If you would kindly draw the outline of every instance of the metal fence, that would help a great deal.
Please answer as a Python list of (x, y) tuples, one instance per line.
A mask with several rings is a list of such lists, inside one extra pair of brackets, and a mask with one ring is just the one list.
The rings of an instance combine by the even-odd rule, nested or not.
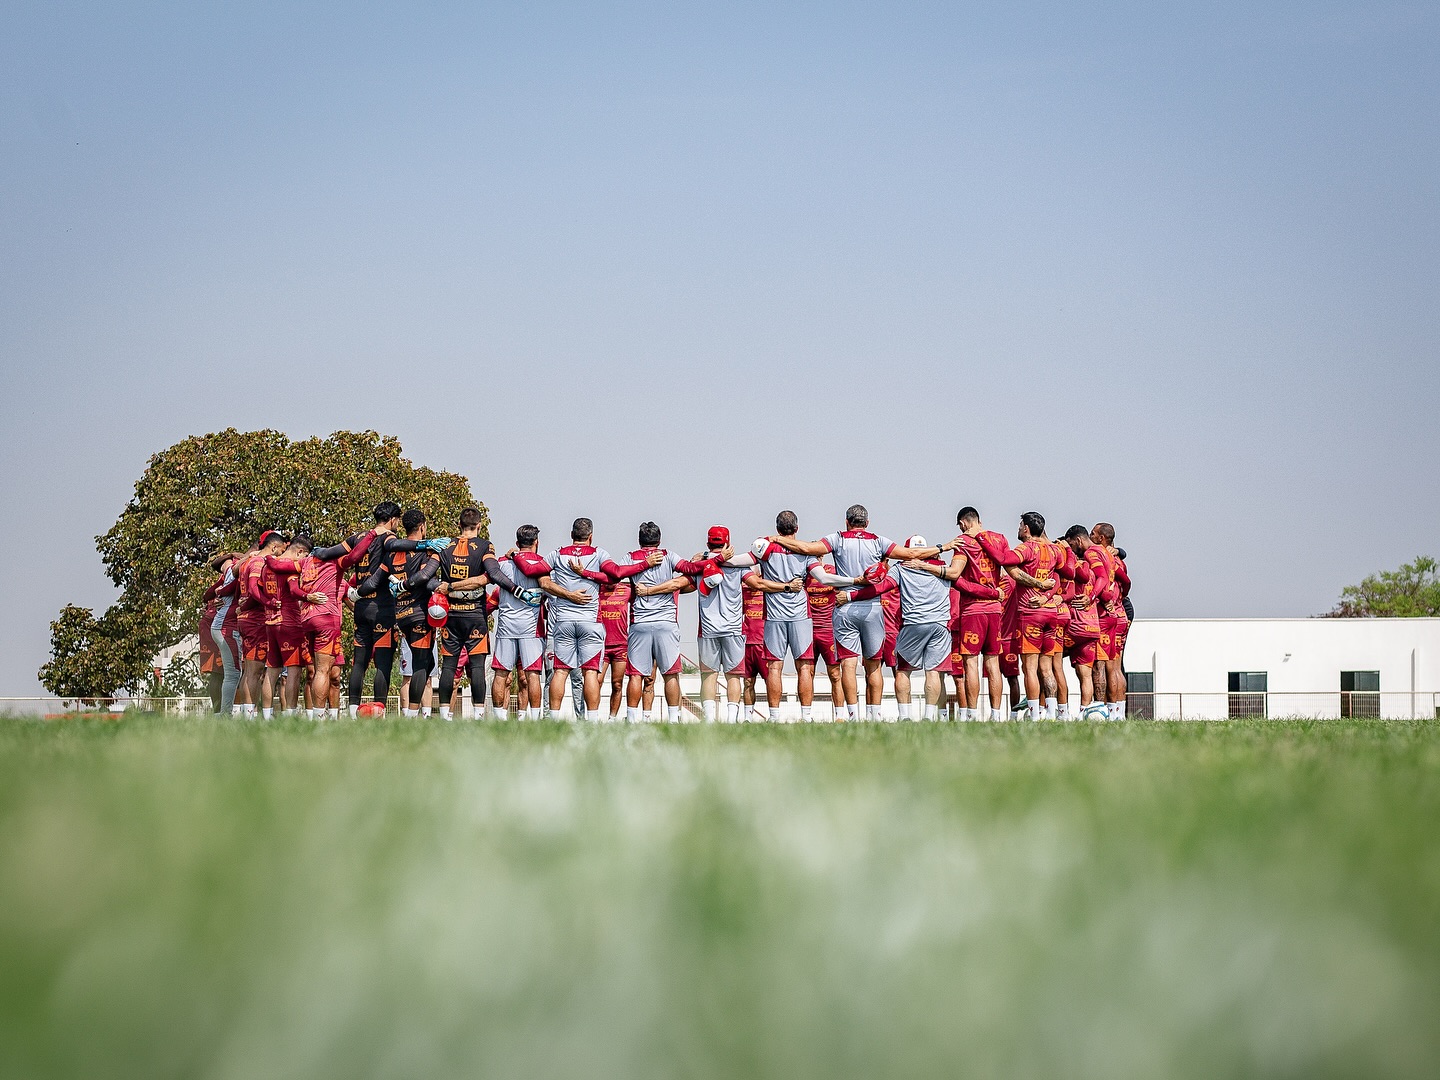
[[(1127, 699), (1127, 713), (1131, 718), (1166, 720), (1219, 720), (1241, 718), (1319, 718), (1370, 717), (1388, 719), (1440, 719), (1440, 692), (1316, 692), (1181, 692), (1131, 693)], [(83, 716), (121, 716), (129, 709), (198, 717), (214, 715), (209, 697), (147, 697), (104, 699), (86, 699), (51, 697), (0, 697), (0, 715), (61, 719)], [(757, 689), (761, 718), (790, 722), (800, 717), (795, 676), (785, 676), (781, 706), (773, 718), (768, 716), (763, 683)], [(688, 719), (699, 718), (700, 676), (689, 674), (681, 676), (681, 687)], [(824, 678), (817, 679), (813, 716), (818, 722), (835, 720)], [(991, 717), (986, 694), (981, 696), (981, 720), (1008, 719), (1010, 706), (1008, 695), (1004, 696), (1001, 712)], [(881, 716), (890, 721), (899, 715), (892, 687), (887, 683)], [(472, 716), (468, 692), (462, 698), (461, 716)], [(569, 694), (560, 717), (572, 717)], [(1071, 711), (1078, 714), (1078, 696), (1071, 690)], [(609, 698), (609, 686), (602, 689), (602, 709)], [(399, 698), (392, 695), (389, 706), (398, 710)], [(914, 701), (923, 700), (917, 691)]]

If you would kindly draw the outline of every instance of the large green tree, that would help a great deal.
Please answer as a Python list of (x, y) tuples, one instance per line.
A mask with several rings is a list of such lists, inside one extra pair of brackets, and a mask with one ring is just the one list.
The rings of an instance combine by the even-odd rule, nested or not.
[(1360, 584), (1345, 587), (1336, 606), (1329, 614), (1334, 617), (1440, 617), (1440, 565), (1433, 557), (1421, 556), (1395, 570), (1367, 576)]
[(387, 499), (423, 509), (435, 524), (434, 532), (450, 532), (464, 506), (479, 505), (483, 516), (482, 534), (488, 534), (488, 511), (475, 499), (465, 476), (415, 466), (404, 457), (399, 439), (370, 432), (341, 432), (295, 442), (275, 430), (247, 432), (229, 430), (185, 439), (152, 457), (120, 519), (96, 542), (108, 576), (123, 592), (114, 605), (98, 618), (88, 609), (67, 605), (51, 625), (51, 656), (38, 675), (52, 694), (98, 698), (137, 687), (148, 674), (150, 656), (195, 632), (204, 591), (214, 578), (207, 561), (219, 551), (245, 551), (265, 527), (307, 533), (323, 545), (369, 526), (373, 505)]

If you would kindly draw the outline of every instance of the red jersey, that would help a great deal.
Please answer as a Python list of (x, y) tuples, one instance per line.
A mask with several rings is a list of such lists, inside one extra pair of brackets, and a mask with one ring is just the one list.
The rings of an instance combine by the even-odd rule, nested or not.
[(258, 560), (262, 563), (259, 574), (259, 583), (264, 596), (265, 612), (265, 622), (267, 626), (275, 625), (298, 626), (300, 621), (298, 600), (286, 585), (286, 576), (272, 567), (267, 560)]
[[(822, 636), (833, 636), (833, 616), (835, 605), (835, 587), (816, 582), (807, 572), (805, 579), (805, 589), (807, 596), (808, 612), (816, 634)], [(835, 574), (833, 563), (822, 562), (821, 566), (827, 573)]]
[(263, 621), (266, 613), (265, 595), (261, 581), (261, 573), (264, 567), (264, 556), (257, 552), (239, 559), (233, 569), (237, 579), (237, 617), (241, 620), (255, 622)]
[(1110, 615), (1124, 615), (1120, 589), (1116, 580), (1117, 564), (1118, 560), (1102, 544), (1092, 544), (1086, 551), (1087, 562), (1093, 558), (1092, 567), (1096, 579), (1092, 589), (1101, 614)]
[(745, 641), (747, 645), (764, 645), (765, 593), (747, 585), (743, 587), (743, 596), (742, 607)]
[(963, 595), (957, 590), (952, 587), (949, 591), (950, 616), (947, 626), (953, 632), (958, 631), (960, 615), (963, 607)]
[[(299, 559), (266, 558), (267, 568), (285, 578), (281, 591), (282, 621), (289, 625), (307, 622), (323, 617), (341, 617), (343, 610), (341, 598), (345, 589), (345, 571), (362, 560), (367, 554), (371, 533), (348, 553), (337, 559), (321, 559), (309, 554)], [(317, 592), (326, 595), (321, 603), (312, 603), (307, 597)], [(287, 602), (295, 606), (296, 614), (293, 624), (285, 606)]]
[(598, 616), (605, 629), (607, 647), (622, 647), (627, 644), (631, 618), (631, 602), (633, 595), (633, 588), (629, 580), (614, 581), (609, 580), (599, 584)]
[[(1015, 549), (1019, 567), (1031, 576), (1042, 579), (1054, 579), (1057, 575), (1056, 566), (1058, 555), (1054, 545), (1050, 541), (1032, 538)], [(1019, 608), (1058, 610), (1062, 602), (1059, 589), (1042, 589), (1020, 585), (1018, 589), (1016, 603)]]
[(891, 589), (880, 594), (880, 599), (884, 621), (886, 641), (893, 641), (896, 637), (902, 624), (902, 603), (899, 589)]
[[(1005, 583), (1014, 584), (1008, 574), (1004, 574), (995, 560), (976, 538), (962, 535), (958, 550), (966, 556), (966, 563), (959, 577), (973, 584), (987, 586), (995, 589), (1001, 594), (995, 599), (986, 599), (965, 595), (960, 598), (963, 611), (972, 614), (1001, 613), (1009, 590)], [(999, 550), (1009, 550), (1009, 545), (1003, 535), (990, 531), (986, 531), (981, 534)]]

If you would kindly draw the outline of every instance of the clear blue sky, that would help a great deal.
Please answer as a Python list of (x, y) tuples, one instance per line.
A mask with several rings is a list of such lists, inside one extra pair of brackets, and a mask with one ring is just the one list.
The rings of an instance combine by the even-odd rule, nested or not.
[(752, 535), (793, 505), (807, 535), (832, 527), (849, 502), (867, 502), (878, 532), (950, 535), (957, 506), (970, 501), (1007, 533), (1027, 508), (1060, 525), (1111, 519), (1129, 551), (1142, 615), (1303, 615), (1327, 609), (1344, 583), (1439, 547), (1436, 339), (1440, 339), (1440, 18), (1435, 4), (905, 4), (117, 5), (9, 3), (0, 44), (0, 339), (4, 493), (15, 541), (3, 573), (0, 692), (34, 692), (50, 619), (65, 601), (104, 606), (112, 595), (92, 543), (121, 510), (149, 454), (188, 434), (272, 425), (295, 436), (364, 427), (398, 434), (415, 461), (465, 472), (493, 511), (498, 539), (531, 520), (554, 540), (577, 513), (596, 518), (600, 543), (627, 549), (639, 520), (655, 517), (675, 546), (692, 550), (715, 519)]

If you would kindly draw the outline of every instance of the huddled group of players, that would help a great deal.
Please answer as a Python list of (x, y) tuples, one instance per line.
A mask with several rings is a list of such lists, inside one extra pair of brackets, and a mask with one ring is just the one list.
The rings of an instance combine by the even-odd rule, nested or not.
[[(327, 548), (267, 529), (245, 553), (218, 555), (200, 626), (202, 669), (212, 673), (217, 711), (266, 715), (304, 709), (312, 717), (339, 715), (344, 612), (352, 610), (355, 643), (347, 681), (350, 716), (385, 711), (398, 645), (409, 661), (401, 696), (406, 715), (458, 715), (461, 673), (468, 680), (476, 714), (509, 715), (513, 700), (521, 717), (558, 716), (573, 693), (575, 716), (596, 720), (682, 719), (679, 595), (698, 591), (701, 713), (705, 720), (750, 721), (758, 717), (756, 682), (763, 682), (766, 720), (779, 718), (785, 661), (793, 663), (800, 720), (813, 720), (816, 660), (824, 662), (834, 720), (879, 720), (885, 666), (891, 669), (900, 720), (1003, 719), (1007, 688), (1011, 719), (1124, 718), (1126, 685), (1123, 666), (1130, 580), (1112, 525), (1072, 526), (1059, 541), (1049, 539), (1040, 513), (1022, 514), (1014, 547), (969, 505), (958, 512), (959, 535), (936, 546), (915, 535), (900, 544), (871, 532), (865, 506), (850, 506), (843, 530), (809, 541), (799, 539), (796, 514), (779, 513), (775, 533), (737, 551), (725, 526), (710, 528), (705, 549), (687, 558), (663, 548), (656, 523), (641, 524), (636, 548), (619, 560), (594, 544), (591, 519), (575, 519), (569, 543), (541, 556), (536, 526), (520, 526), (513, 547), (501, 556), (479, 532), (483, 515), (474, 507), (461, 512), (455, 538), (430, 537), (425, 513), (386, 502), (374, 508), (375, 527)], [(1068, 658), (1080, 691), (1072, 711), (1063, 661)], [(372, 703), (362, 704), (366, 675), (373, 666)], [(921, 673), (923, 689), (912, 691), (912, 674)], [(611, 699), (601, 706), (607, 671)]]

